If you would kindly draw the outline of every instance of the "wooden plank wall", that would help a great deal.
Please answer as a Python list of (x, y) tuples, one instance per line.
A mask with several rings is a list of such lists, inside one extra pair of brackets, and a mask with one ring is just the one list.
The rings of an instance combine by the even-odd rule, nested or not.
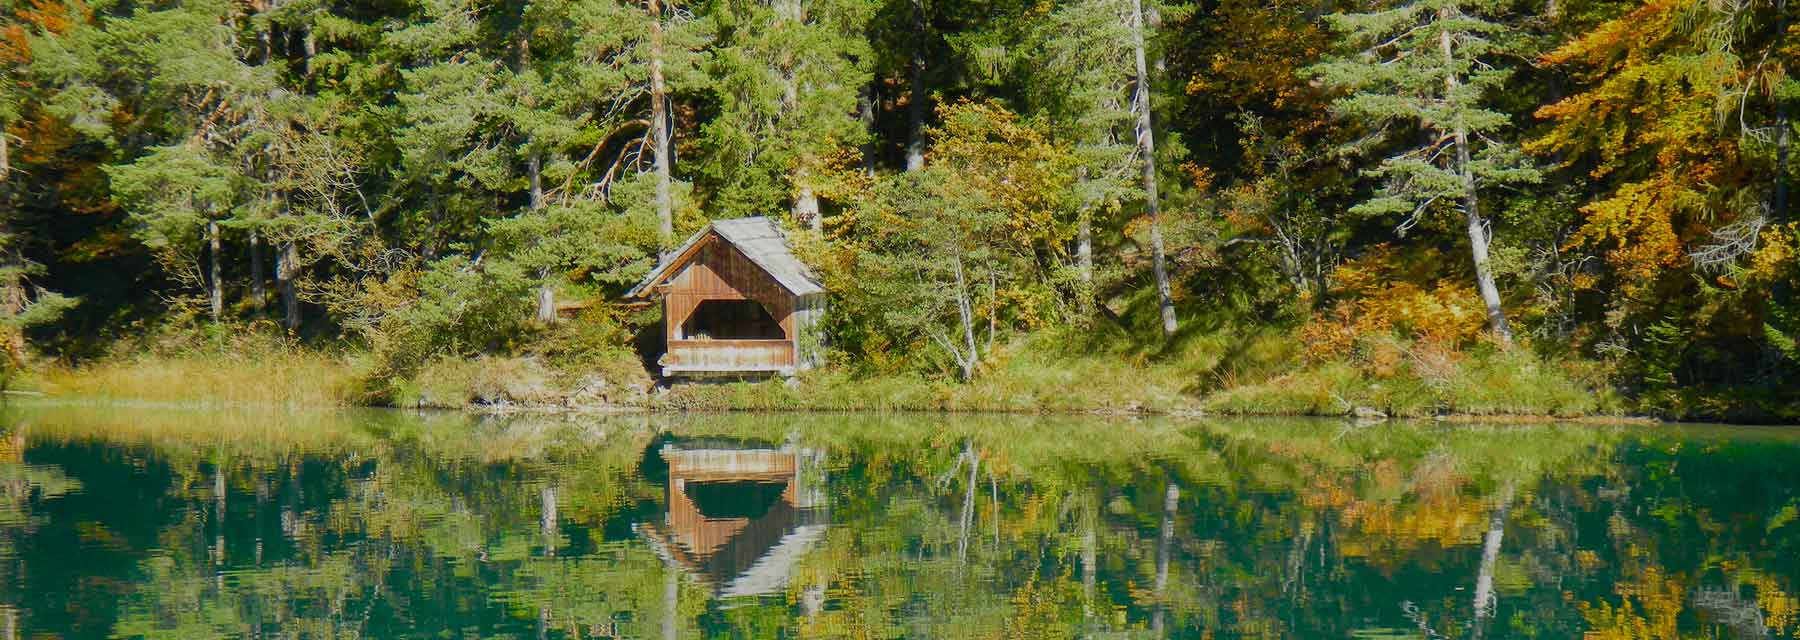
[(761, 303), (782, 328), (789, 341), (795, 338), (795, 297), (740, 251), (729, 243), (712, 234), (703, 240), (687, 267), (659, 288), (665, 293), (666, 336), (671, 341), (679, 339), (679, 328), (702, 302), (708, 300), (751, 300)]

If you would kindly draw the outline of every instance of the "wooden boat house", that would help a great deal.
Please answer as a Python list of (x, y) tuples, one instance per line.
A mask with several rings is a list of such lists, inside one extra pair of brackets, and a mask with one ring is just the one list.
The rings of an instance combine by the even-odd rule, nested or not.
[(816, 365), (822, 355), (819, 323), (825, 308), (825, 290), (808, 268), (794, 256), (779, 223), (768, 217), (715, 221), (686, 240), (627, 295), (631, 297), (662, 300), (666, 348), (660, 360), (663, 375), (789, 375)]

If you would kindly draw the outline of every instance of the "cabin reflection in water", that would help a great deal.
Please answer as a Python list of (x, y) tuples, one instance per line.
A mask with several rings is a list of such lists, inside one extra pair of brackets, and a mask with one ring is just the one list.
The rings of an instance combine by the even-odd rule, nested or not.
[(674, 443), (664, 445), (658, 455), (669, 466), (666, 490), (668, 510), (662, 522), (641, 523), (634, 528), (657, 554), (721, 599), (783, 593), (802, 554), (822, 537), (827, 527), (823, 456), (818, 452), (789, 445), (778, 448), (712, 448)]

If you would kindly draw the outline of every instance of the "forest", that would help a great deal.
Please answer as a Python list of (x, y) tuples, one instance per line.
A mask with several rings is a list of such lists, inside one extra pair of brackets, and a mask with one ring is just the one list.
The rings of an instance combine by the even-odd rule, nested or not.
[[(0, 308), (8, 383), (129, 395), (129, 383), (227, 395), (249, 375), (286, 394), (327, 378), (338, 402), (382, 405), (561, 402), (643, 397), (657, 310), (622, 297), (675, 244), (713, 219), (777, 215), (831, 292), (827, 363), (803, 401), (830, 407), (1189, 410), (1247, 413), (1604, 413), (1733, 420), (1800, 420), (1800, 242), (1789, 206), (1793, 46), (1785, 0), (1203, 0), (1187, 4), (1147, 0), (0, 0)], [(802, 395), (781, 384), (677, 389), (684, 406), (786, 406)]]

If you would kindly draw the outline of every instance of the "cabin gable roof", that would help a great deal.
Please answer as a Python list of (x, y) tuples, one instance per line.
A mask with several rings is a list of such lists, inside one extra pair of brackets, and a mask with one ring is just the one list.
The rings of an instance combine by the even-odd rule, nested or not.
[(646, 297), (654, 287), (661, 284), (676, 274), (699, 254), (696, 250), (709, 235), (715, 235), (729, 243), (794, 296), (802, 296), (825, 292), (809, 267), (794, 256), (780, 227), (774, 219), (765, 216), (715, 221), (694, 234), (654, 269), (628, 293), (627, 297), (637, 298)]

